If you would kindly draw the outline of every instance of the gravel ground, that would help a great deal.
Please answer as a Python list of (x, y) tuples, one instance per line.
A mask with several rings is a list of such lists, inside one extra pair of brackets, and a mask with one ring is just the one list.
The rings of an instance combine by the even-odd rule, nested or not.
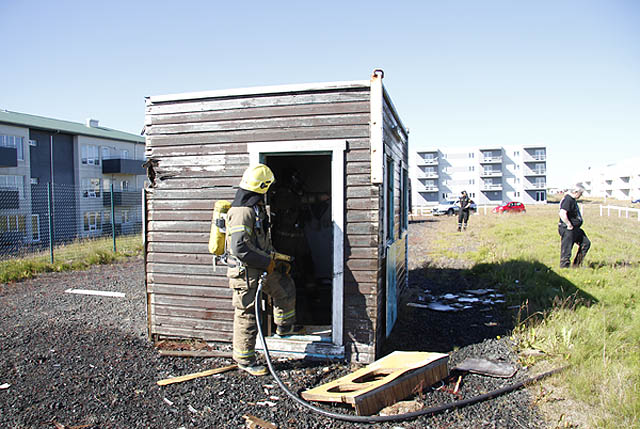
[[(392, 428), (536, 428), (545, 426), (527, 390), (519, 390), (491, 400), (434, 416), (425, 416), (411, 420), (369, 425), (335, 421), (302, 409), (282, 393), (271, 376), (257, 378), (235, 371), (162, 387), (156, 385), (157, 380), (231, 364), (229, 359), (160, 357), (147, 338), (142, 259), (135, 259), (123, 263), (95, 267), (84, 272), (46, 274), (24, 282), (0, 285), (0, 329), (1, 333), (0, 386), (10, 384), (8, 388), (0, 389), (0, 427), (15, 428), (199, 428), (210, 427), (245, 428), (244, 415), (252, 415), (283, 428), (369, 427)], [(511, 326), (498, 305), (472, 308), (454, 313), (445, 313), (405, 306), (406, 302), (452, 293), (483, 287), (464, 277), (454, 263), (427, 270), (421, 267), (428, 258), (427, 244), (436, 224), (426, 222), (412, 224), (410, 287), (401, 304), (400, 315), (387, 349), (450, 352), (451, 367), (469, 356), (517, 363), (505, 335)], [(298, 361), (276, 361), (277, 372), (295, 393), (348, 374), (356, 368), (337, 362)], [(452, 394), (455, 377), (441, 390), (428, 389), (409, 400), (423, 408), (475, 396), (526, 378), (527, 372), (520, 368), (515, 376), (508, 380), (468, 374), (464, 376), (458, 394)], [(70, 287), (125, 292), (125, 298), (98, 297), (65, 293)], [(330, 411), (354, 414), (349, 407), (321, 405)]]

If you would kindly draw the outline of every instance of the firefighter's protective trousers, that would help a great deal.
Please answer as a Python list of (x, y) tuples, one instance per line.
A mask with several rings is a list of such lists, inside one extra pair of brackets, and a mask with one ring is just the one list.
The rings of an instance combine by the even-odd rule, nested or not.
[[(259, 279), (270, 263), (272, 247), (269, 239), (266, 212), (261, 205), (252, 207), (231, 207), (227, 214), (227, 248), (231, 256), (230, 266), (227, 271), (229, 285), (233, 292), (232, 302), (234, 307), (233, 352), (234, 360), (241, 364), (252, 364), (255, 360), (255, 348), (257, 329), (254, 311), (255, 299)], [(274, 271), (266, 277), (262, 290), (273, 299), (275, 325), (284, 326), (294, 324), (296, 319), (295, 308), (295, 285), (291, 277), (278, 271)]]

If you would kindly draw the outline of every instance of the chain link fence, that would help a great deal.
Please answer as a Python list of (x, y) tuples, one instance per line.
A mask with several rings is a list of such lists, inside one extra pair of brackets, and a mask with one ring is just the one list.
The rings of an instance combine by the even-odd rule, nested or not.
[(23, 256), (49, 250), (53, 261), (55, 247), (80, 240), (112, 236), (114, 249), (116, 249), (117, 237), (140, 233), (142, 229), (142, 190), (114, 190), (112, 185), (107, 190), (96, 187), (89, 188), (70, 185), (49, 183), (41, 184), (0, 184), (0, 259)]

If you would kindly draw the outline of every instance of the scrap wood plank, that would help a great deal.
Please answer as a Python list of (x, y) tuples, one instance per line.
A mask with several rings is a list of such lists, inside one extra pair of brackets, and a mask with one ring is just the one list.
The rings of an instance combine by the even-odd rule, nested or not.
[(277, 426), (252, 415), (243, 415), (243, 418), (246, 420), (247, 428), (252, 429), (277, 429)]
[(182, 382), (198, 378), (212, 375), (226, 372), (237, 368), (237, 364), (227, 366), (213, 369), (200, 372), (172, 378), (160, 380), (156, 383), (161, 386), (170, 384)]
[(355, 407), (357, 415), (370, 415), (389, 405), (406, 398), (412, 394), (445, 378), (448, 374), (448, 354), (421, 352), (405, 352), (397, 351), (353, 373), (312, 389), (302, 392), (302, 397), (306, 400), (326, 402), (337, 402), (348, 403)]
[(158, 349), (160, 356), (188, 357), (225, 357), (229, 358), (233, 356), (231, 351), (205, 350), (168, 350)]

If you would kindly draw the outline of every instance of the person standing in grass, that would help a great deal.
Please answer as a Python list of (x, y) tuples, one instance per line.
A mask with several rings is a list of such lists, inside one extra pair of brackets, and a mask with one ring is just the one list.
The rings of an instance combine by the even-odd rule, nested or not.
[(470, 209), (472, 201), (468, 196), (467, 191), (463, 190), (459, 201), (460, 207), (458, 217), (458, 231), (466, 230), (469, 218)]
[(565, 194), (560, 203), (558, 230), (561, 240), (560, 267), (565, 268), (570, 267), (572, 250), (574, 244), (578, 244), (578, 250), (573, 261), (573, 266), (576, 267), (580, 266), (590, 247), (591, 243), (582, 228), (583, 221), (577, 201), (582, 195), (584, 191), (581, 187), (577, 187)]

